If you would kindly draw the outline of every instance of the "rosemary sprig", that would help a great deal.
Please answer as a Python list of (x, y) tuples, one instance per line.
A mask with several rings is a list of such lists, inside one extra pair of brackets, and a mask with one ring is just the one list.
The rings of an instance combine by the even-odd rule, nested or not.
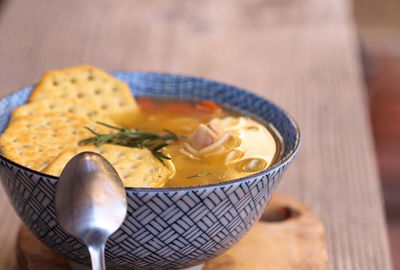
[(89, 130), (94, 136), (79, 141), (79, 144), (89, 144), (94, 143), (97, 147), (105, 143), (113, 144), (130, 147), (137, 148), (146, 148), (150, 150), (153, 155), (165, 165), (164, 162), (165, 159), (170, 160), (170, 158), (160, 151), (162, 148), (168, 145), (168, 142), (178, 140), (179, 138), (175, 133), (167, 129), (163, 129), (166, 134), (162, 134), (154, 132), (145, 131), (137, 129), (130, 129), (113, 126), (102, 122), (96, 122), (96, 123), (104, 126), (118, 131), (119, 132), (105, 134), (99, 133), (88, 127), (84, 127)]
[(192, 178), (200, 177), (204, 176), (211, 175), (211, 172), (207, 172), (203, 173), (199, 173), (191, 176), (186, 177), (189, 179)]

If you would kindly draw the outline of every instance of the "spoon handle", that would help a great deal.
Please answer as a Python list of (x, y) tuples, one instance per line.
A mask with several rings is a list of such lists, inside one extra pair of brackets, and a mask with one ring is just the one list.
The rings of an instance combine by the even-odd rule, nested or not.
[(92, 267), (92, 270), (103, 270), (107, 269), (105, 267), (104, 248), (105, 250), (104, 244), (99, 244), (101, 245), (90, 245), (88, 248), (90, 254)]

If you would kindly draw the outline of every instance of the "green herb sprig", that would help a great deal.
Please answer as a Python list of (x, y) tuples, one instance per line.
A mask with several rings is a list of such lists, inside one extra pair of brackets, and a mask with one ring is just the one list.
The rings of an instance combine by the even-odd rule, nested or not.
[(160, 151), (164, 147), (168, 145), (168, 142), (178, 140), (179, 137), (173, 132), (167, 129), (163, 130), (168, 134), (162, 134), (154, 132), (145, 131), (137, 129), (132, 129), (122, 128), (114, 126), (101, 122), (95, 122), (98, 124), (102, 125), (111, 129), (117, 130), (119, 132), (113, 133), (103, 134), (99, 133), (88, 127), (84, 127), (87, 129), (95, 136), (84, 139), (78, 142), (81, 144), (89, 144), (94, 143), (97, 147), (105, 143), (118, 145), (130, 147), (135, 148), (145, 148), (149, 149), (154, 156), (164, 164), (164, 160), (170, 160), (170, 158)]
[(211, 172), (207, 172), (203, 173), (199, 173), (191, 176), (186, 177), (189, 179), (192, 178), (200, 177), (204, 176), (211, 175)]

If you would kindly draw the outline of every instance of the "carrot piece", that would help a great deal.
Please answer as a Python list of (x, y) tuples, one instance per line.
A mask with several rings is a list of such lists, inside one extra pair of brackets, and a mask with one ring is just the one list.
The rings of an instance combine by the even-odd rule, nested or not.
[(196, 105), (196, 108), (197, 110), (209, 113), (217, 113), (221, 111), (223, 109), (219, 105), (211, 101), (207, 101), (207, 100)]
[(155, 109), (157, 106), (150, 98), (144, 97), (139, 97), (137, 100), (139, 106), (143, 111), (147, 111)]

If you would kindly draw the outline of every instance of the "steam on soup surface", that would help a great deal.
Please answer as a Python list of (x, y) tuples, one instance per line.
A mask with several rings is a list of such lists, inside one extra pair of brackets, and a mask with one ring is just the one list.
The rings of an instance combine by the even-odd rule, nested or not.
[(176, 170), (175, 175), (166, 183), (166, 187), (186, 186), (216, 183), (247, 176), (268, 168), (279, 156), (282, 144), (277, 133), (272, 127), (264, 125), (250, 118), (222, 108), (214, 103), (206, 101), (198, 104), (188, 102), (159, 99), (151, 99), (144, 97), (137, 99), (141, 110), (140, 116), (128, 127), (149, 131), (162, 132), (165, 128), (178, 134), (180, 139), (169, 143), (169, 145), (163, 148), (163, 152), (170, 156)]

